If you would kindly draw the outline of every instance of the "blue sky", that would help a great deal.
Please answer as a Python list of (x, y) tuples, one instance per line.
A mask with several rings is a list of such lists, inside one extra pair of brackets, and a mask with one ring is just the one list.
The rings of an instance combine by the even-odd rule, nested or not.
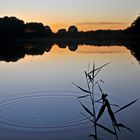
[[(57, 28), (57, 25), (60, 29), (61, 25), (63, 27), (68, 26), (72, 24), (82, 26), (86, 26), (85, 22), (86, 23), (91, 23), (87, 25), (89, 26), (90, 25), (95, 26), (95, 24), (99, 26), (99, 28), (105, 26), (105, 24), (113, 22), (113, 26), (109, 25), (111, 26), (109, 27), (115, 27), (114, 23), (122, 23), (122, 25), (127, 26), (139, 15), (140, 11), (140, 0), (0, 0), (0, 16), (2, 17), (7, 15), (8, 16), (15, 16), (27, 22), (32, 21), (37, 21), (42, 22), (49, 25)], [(104, 23), (104, 24), (101, 25), (101, 23)], [(124, 27), (119, 27), (122, 28)]]

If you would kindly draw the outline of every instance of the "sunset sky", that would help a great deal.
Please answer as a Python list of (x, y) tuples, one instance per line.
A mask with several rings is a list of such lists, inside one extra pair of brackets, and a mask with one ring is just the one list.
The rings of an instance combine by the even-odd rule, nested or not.
[(58, 29), (62, 28), (66, 28), (66, 29), (71, 25), (76, 25), (79, 29), (80, 30), (86, 30), (107, 29), (123, 29), (129, 26), (132, 21), (139, 15), (140, 11), (140, 0), (0, 0), (0, 15), (1, 17), (6, 16), (15, 16), (25, 21), (26, 22), (41, 22), (45, 24), (43, 25), (47, 25), (51, 26), (52, 30), (56, 32)]

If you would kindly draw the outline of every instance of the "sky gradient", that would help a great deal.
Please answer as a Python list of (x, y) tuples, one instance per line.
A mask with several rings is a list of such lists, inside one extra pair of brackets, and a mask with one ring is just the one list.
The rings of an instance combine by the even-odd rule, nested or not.
[(1, 17), (6, 16), (15, 16), (19, 18), (24, 20), (26, 22), (36, 21), (37, 22), (41, 22), (47, 25), (51, 26), (52, 30), (56, 31), (61, 28), (66, 28), (66, 29), (71, 25), (76, 25), (79, 29), (80, 30), (86, 30), (107, 29), (123, 29), (130, 25), (131, 22), (139, 15), (140, 11), (140, 0), (0, 0), (0, 15)]

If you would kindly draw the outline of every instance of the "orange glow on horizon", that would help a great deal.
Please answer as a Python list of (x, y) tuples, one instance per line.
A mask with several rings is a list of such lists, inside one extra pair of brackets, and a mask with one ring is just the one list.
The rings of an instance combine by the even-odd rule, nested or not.
[(126, 29), (128, 26), (128, 24), (122, 24), (124, 23), (120, 24), (115, 24), (117, 25), (113, 24), (111, 25), (107, 24), (103, 25), (99, 24), (91, 25), (79, 25), (77, 26), (80, 31), (84, 31), (97, 30), (106, 30), (110, 29), (111, 30), (115, 30)]
[(57, 23), (59, 24), (49, 24), (49, 25), (54, 33), (55, 32), (56, 32), (60, 29), (64, 29), (68, 30), (68, 29), (71, 25), (75, 25), (78, 29), (80, 31), (84, 31), (99, 30), (108, 30), (106, 29), (115, 30), (125, 29), (130, 25), (128, 23), (116, 24), (111, 24), (113, 25), (108, 24), (100, 25), (102, 24), (88, 25), (83, 25), (85, 24), (81, 25), (75, 24)]
[[(25, 23), (30, 22), (40, 22), (44, 24), (45, 25), (51, 26), (49, 27), (51, 28), (53, 32), (57, 32), (60, 29), (64, 29), (68, 30), (68, 29), (71, 25), (75, 25), (78, 29), (80, 31), (87, 31), (103, 29), (103, 30), (106, 29), (112, 29), (114, 30), (125, 29), (130, 26), (130, 23), (133, 22), (126, 19), (125, 18), (125, 22), (119, 23), (114, 22), (114, 19), (112, 19), (112, 23), (110, 22), (112, 24), (110, 24), (103, 18), (99, 18), (101, 19), (105, 22), (98, 22), (98, 18), (95, 18), (95, 22), (88, 23), (87, 21), (87, 23), (81, 22), (80, 24), (75, 20), (77, 19), (72, 19), (69, 21), (62, 20), (60, 23), (58, 20), (58, 22), (50, 17), (45, 16), (43, 15), (39, 15), (41, 14), (34, 15), (34, 13), (29, 13), (31, 14), (26, 13), (22, 14), (24, 13), (9, 14), (7, 13), (6, 15), (2, 14), (0, 15), (1, 17), (8, 16), (14, 16), (24, 21)], [(79, 20), (86, 21), (86, 19), (82, 18)], [(88, 19), (89, 21), (90, 21), (90, 19)], [(92, 20), (91, 18), (91, 22)]]

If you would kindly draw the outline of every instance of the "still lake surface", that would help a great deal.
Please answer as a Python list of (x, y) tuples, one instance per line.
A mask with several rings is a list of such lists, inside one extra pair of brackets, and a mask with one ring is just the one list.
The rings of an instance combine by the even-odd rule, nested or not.
[[(48, 48), (43, 48), (41, 51), (38, 44), (37, 48), (29, 44), (23, 47), (16, 45), (16, 49), (9, 46), (12, 44), (9, 45), (7, 49), (1, 49), (0, 56), (0, 139), (7, 140), (39, 140), (37, 139), (46, 140), (86, 140), (91, 139), (87, 136), (92, 133), (91, 123), (83, 117), (81, 113), (85, 113), (78, 100), (77, 97), (85, 94), (74, 86), (71, 82), (74, 82), (82, 87), (86, 88), (86, 84), (84, 75), (84, 71), (87, 70), (90, 61), (91, 66), (94, 61), (97, 67), (109, 62), (111, 63), (103, 69), (98, 76), (98, 79), (102, 79), (106, 82), (102, 87), (105, 92), (108, 93), (110, 101), (115, 104), (124, 105), (140, 97), (140, 67), (139, 60), (133, 51), (124, 46), (100, 46), (80, 45), (75, 48), (66, 46), (62, 48), (55, 44)], [(140, 103), (139, 101), (125, 110), (119, 113), (117, 117), (120, 122), (124, 122), (127, 126), (134, 130), (134, 134), (125, 130), (120, 135), (120, 140), (137, 140), (140, 136), (139, 129), (140, 131)], [(108, 140), (112, 140), (116, 138), (101, 130), (99, 133), (101, 139)], [(109, 120), (107, 116), (102, 119), (102, 123), (107, 124)], [(86, 99), (83, 103), (88, 104)]]

